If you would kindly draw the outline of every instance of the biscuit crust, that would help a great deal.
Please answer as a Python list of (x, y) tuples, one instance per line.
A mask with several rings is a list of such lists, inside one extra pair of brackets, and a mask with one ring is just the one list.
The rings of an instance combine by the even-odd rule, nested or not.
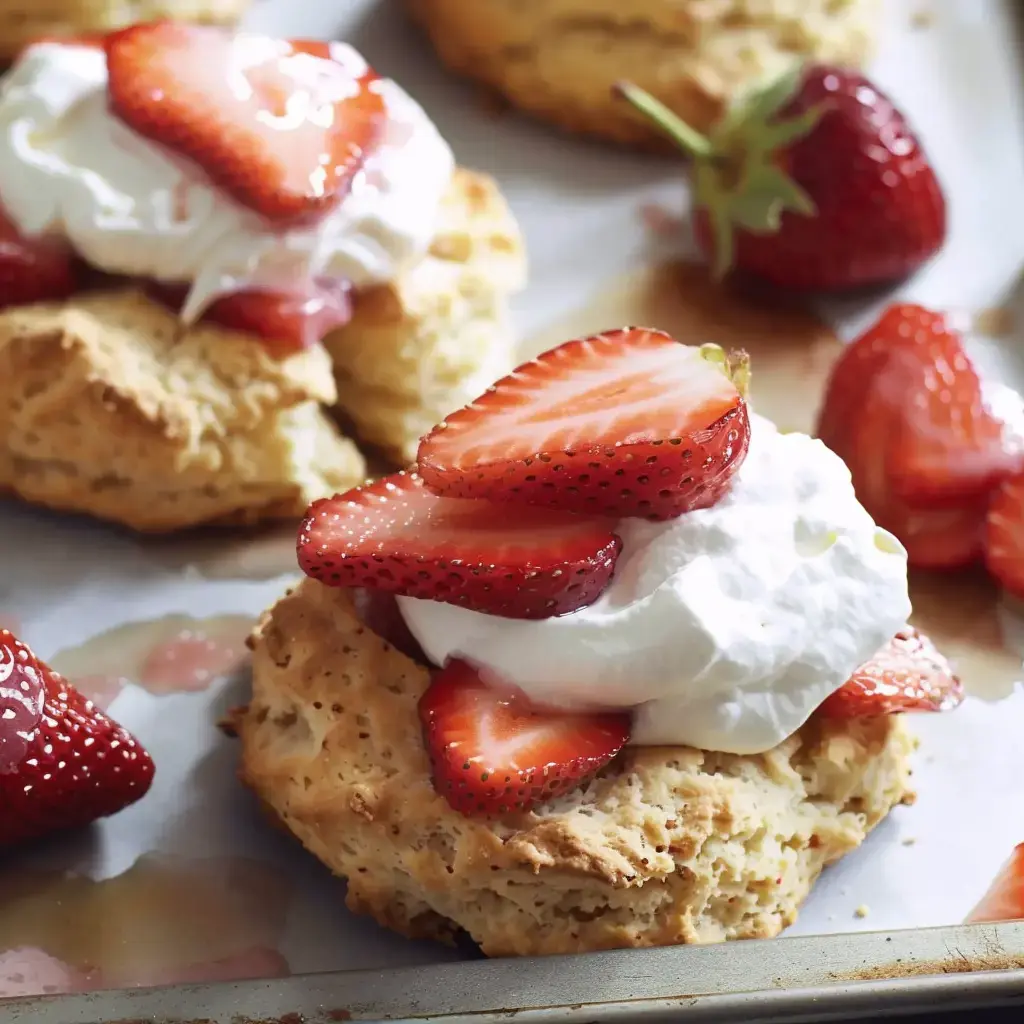
[(250, 0), (1, 0), (0, 5), (0, 60), (12, 60), (27, 43), (44, 36), (71, 36), (110, 31), (137, 22), (166, 18), (204, 23), (232, 24), (241, 18), (249, 7)]
[(342, 437), (321, 407), (335, 400), (330, 360), (321, 347), (278, 361), (250, 336), (206, 324), (183, 330), (178, 318), (138, 290), (126, 289), (81, 295), (65, 302), (13, 308), (0, 312), (0, 489), (53, 509), (83, 512), (146, 532), (162, 532), (210, 522), (251, 523), (265, 518), (300, 516), (311, 499), (358, 484), (366, 471), (363, 458), (353, 442)]
[(881, 0), (632, 0), (413, 0), (405, 0), (413, 16), (425, 28), (441, 58), (450, 69), (496, 90), (515, 107), (567, 130), (614, 142), (664, 150), (671, 146), (610, 92), (615, 81), (631, 80), (661, 99), (694, 127), (705, 131), (740, 94), (784, 71), (795, 62), (816, 61), (859, 67), (870, 56), (881, 15)]
[(900, 716), (848, 722), (813, 721), (777, 748), (756, 757), (718, 754), (687, 748), (631, 748), (590, 784), (552, 804), (496, 822), (464, 818), (434, 792), (417, 715), (417, 701), (428, 684), (428, 672), (374, 634), (361, 622), (352, 593), (305, 580), (266, 613), (253, 636), (253, 696), (235, 723), (242, 745), (241, 775), (273, 815), (325, 864), (348, 880), (347, 907), (411, 937), (448, 940), (463, 929), (491, 956), (549, 954), (774, 936), (790, 923), (823, 867), (858, 846), (895, 804), (911, 801), (909, 761), (914, 743)]
[(526, 259), (519, 229), (495, 182), (489, 176), (458, 169), (441, 207), (437, 231), (428, 254), (391, 283), (356, 294), (352, 321), (324, 339), (334, 363), (339, 408), (361, 439), (381, 450), (390, 461), (403, 466), (414, 460), (419, 439), (447, 415), (476, 398), (487, 387), (514, 367), (515, 338), (508, 318), (508, 297), (525, 285)]

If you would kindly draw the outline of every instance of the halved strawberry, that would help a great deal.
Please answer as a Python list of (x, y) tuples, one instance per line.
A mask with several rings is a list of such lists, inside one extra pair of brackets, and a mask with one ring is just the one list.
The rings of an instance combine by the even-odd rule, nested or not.
[(374, 84), (376, 77), (368, 68), (345, 66), (328, 43), (297, 43), (243, 34), (235, 35), (215, 27), (163, 21), (135, 25), (112, 34), (106, 39), (110, 101), (113, 111), (135, 131), (197, 162), (210, 178), (241, 202), (273, 222), (287, 222), (324, 213), (346, 195), (367, 154), (380, 141), (386, 122), (385, 102)]
[(819, 712), (828, 718), (848, 718), (865, 717), (911, 711), (945, 711), (956, 707), (963, 699), (962, 685), (949, 663), (928, 638), (915, 629), (909, 628), (901, 632), (870, 660), (860, 667), (848, 681), (821, 705)]
[(30, 239), (23, 237), (5, 214), (0, 209), (0, 309), (50, 300), (65, 298), (75, 292), (77, 285), (72, 259), (66, 247), (57, 240), (45, 237)]
[(143, 797), (152, 782), (154, 767), (147, 753), (128, 732), (109, 719), (5, 629), (0, 629), (0, 848), (31, 840), (55, 831), (79, 827), (116, 812)]
[(984, 515), (991, 487), (1022, 464), (1020, 445), (997, 414), (987, 405), (978, 373), (969, 360), (962, 339), (943, 316), (914, 305), (896, 305), (887, 310), (878, 323), (848, 347), (834, 367), (819, 414), (818, 436), (848, 464), (859, 499), (878, 523), (897, 535), (907, 548), (911, 564), (931, 568), (954, 567), (972, 562), (980, 555)]
[(435, 788), (457, 812), (467, 815), (496, 815), (528, 809), (572, 790), (614, 758), (629, 740), (631, 720), (627, 713), (556, 713), (536, 710), (522, 694), (509, 694), (483, 684), (475, 667), (455, 659), (437, 673), (418, 705), (433, 769)]
[(746, 356), (728, 357), (717, 346), (685, 347), (660, 330), (626, 328), (564, 343), (514, 371), (465, 408), (452, 414), (420, 442), (418, 469), (428, 486), (443, 496), (542, 506), (580, 513), (664, 520), (714, 504), (725, 493), (749, 446), (749, 420), (743, 392), (747, 374)]
[(445, 499), (430, 492), (416, 474), (399, 473), (311, 505), (300, 528), (297, 548), (300, 567), (306, 574), (330, 586), (377, 588), (402, 595), (439, 601), (509, 618), (532, 619), (548, 618), (575, 610), (596, 600), (610, 580), (621, 545), (608, 523), (541, 509), (520, 509), (483, 502)]
[[(259, 337), (272, 355), (283, 358), (316, 345), (330, 331), (347, 323), (352, 313), (350, 289), (346, 282), (320, 279), (311, 284), (307, 293), (278, 293), (263, 291), (246, 291), (226, 295), (214, 301), (203, 313), (202, 320)], [(150, 286), (151, 294), (175, 311), (179, 311), (188, 293), (188, 286), (166, 285), (153, 282)]]
[(966, 919), (966, 923), (994, 922), (1024, 919), (1024, 842), (1015, 848), (1009, 860), (1004, 865), (988, 890)]
[(984, 556), (987, 569), (1006, 590), (1017, 597), (1024, 598), (1024, 475), (1019, 475), (1004, 482), (995, 492), (987, 512), (984, 535)]

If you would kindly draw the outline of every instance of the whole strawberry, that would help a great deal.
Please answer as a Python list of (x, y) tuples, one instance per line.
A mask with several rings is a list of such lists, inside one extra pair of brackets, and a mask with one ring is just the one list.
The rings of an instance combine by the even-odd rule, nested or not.
[(119, 811), (141, 798), (149, 789), (155, 768), (148, 754), (128, 732), (107, 717), (60, 676), (35, 657), (30, 650), (6, 629), (0, 629), (0, 850), (50, 833), (82, 826)]
[(810, 291), (839, 291), (895, 282), (911, 274), (942, 247), (946, 232), (946, 209), (943, 194), (930, 163), (903, 115), (869, 80), (851, 71), (827, 66), (811, 66), (782, 77), (729, 112), (706, 138), (693, 130), (654, 98), (628, 83), (619, 86), (620, 93), (672, 137), (691, 158), (695, 238), (719, 277), (732, 267), (786, 288)]

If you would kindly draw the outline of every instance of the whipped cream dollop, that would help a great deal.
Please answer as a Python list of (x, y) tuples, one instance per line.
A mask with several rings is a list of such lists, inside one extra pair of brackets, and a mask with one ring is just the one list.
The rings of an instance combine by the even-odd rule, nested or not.
[[(391, 80), (377, 82), (386, 105), (387, 123), (382, 142), (368, 157), (343, 202), (317, 223), (292, 230), (277, 230), (212, 184), (197, 166), (135, 133), (108, 108), (106, 59), (102, 49), (54, 43), (31, 45), (0, 84), (0, 201), (22, 235), (48, 234), (63, 237), (85, 261), (105, 272), (192, 285), (181, 315), (192, 321), (219, 295), (246, 289), (301, 291), (313, 277), (343, 278), (357, 288), (392, 280), (406, 265), (424, 255), (435, 232), (440, 204), (455, 167), (452, 152), (420, 106)], [(364, 60), (347, 45), (332, 42), (332, 53), (358, 76), (367, 69)], [(260, 37), (239, 36), (237, 45), (260, 46)]]
[(479, 665), (485, 680), (516, 685), (539, 704), (561, 708), (634, 709), (633, 743), (681, 745), (742, 754), (767, 751), (795, 732), (821, 703), (906, 624), (910, 611), (905, 550), (896, 538), (878, 527), (856, 499), (847, 466), (820, 442), (802, 434), (781, 434), (770, 421), (754, 416), (749, 453), (726, 497), (713, 507), (658, 524), (629, 518), (616, 527), (623, 544), (612, 583), (596, 603), (567, 615), (537, 622), (503, 619), (436, 602), (400, 597), (403, 619), (435, 665), (457, 656)]

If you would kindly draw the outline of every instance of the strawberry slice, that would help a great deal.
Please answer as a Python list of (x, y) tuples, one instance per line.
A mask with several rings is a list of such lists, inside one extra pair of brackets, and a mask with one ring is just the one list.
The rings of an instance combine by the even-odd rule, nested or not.
[(1024, 843), (1017, 845), (1008, 861), (1004, 865), (988, 890), (966, 919), (966, 923), (997, 922), (1024, 919)]
[(907, 548), (911, 565), (930, 568), (950, 568), (970, 563), (980, 556), (985, 512), (991, 487), (1021, 466), (1021, 448), (1004, 422), (988, 407), (978, 373), (969, 360), (961, 338), (941, 315), (913, 305), (896, 305), (887, 310), (877, 324), (849, 346), (833, 368), (819, 416), (817, 435), (848, 464), (859, 499), (878, 523), (898, 536)]
[[(284, 358), (318, 344), (328, 332), (347, 323), (352, 315), (351, 293), (348, 283), (331, 279), (316, 279), (304, 293), (279, 293), (253, 290), (229, 294), (215, 300), (203, 313), (202, 320), (259, 337), (268, 351), (277, 358)], [(176, 312), (180, 310), (188, 294), (189, 287), (152, 282), (149, 287), (150, 294)]]
[(71, 257), (66, 248), (56, 240), (44, 237), (29, 239), (24, 238), (5, 214), (0, 209), (0, 309), (67, 297), (75, 292), (77, 283)]
[(1019, 598), (1024, 598), (1024, 475), (1018, 475), (1005, 482), (996, 491), (987, 512), (984, 535), (984, 558), (987, 569), (1008, 592)]
[(876, 716), (911, 711), (944, 711), (954, 709), (963, 699), (962, 685), (949, 663), (928, 638), (915, 629), (909, 628), (901, 632), (870, 660), (859, 668), (847, 682), (821, 704), (820, 713), (828, 718), (850, 718)]
[(747, 374), (746, 356), (731, 359), (715, 346), (686, 347), (661, 331), (628, 328), (567, 342), (515, 370), (469, 406), (451, 415), (420, 442), (418, 468), (427, 485), (443, 496), (545, 506), (571, 512), (663, 520), (712, 505), (724, 494), (747, 454), (750, 426), (743, 392)]
[(496, 815), (525, 810), (569, 792), (612, 760), (629, 740), (631, 720), (627, 713), (561, 713), (537, 711), (521, 694), (511, 695), (485, 685), (473, 665), (455, 659), (437, 673), (419, 703), (419, 712), (433, 768), (435, 788), (457, 812), (467, 815)]
[(520, 509), (478, 501), (459, 501), (441, 498), (429, 491), (415, 474), (398, 473), (366, 486), (312, 504), (300, 529), (297, 548), (300, 567), (306, 574), (330, 586), (375, 588), (406, 596), (439, 601), (509, 618), (542, 619), (573, 611), (595, 601), (610, 581), (621, 545), (608, 523), (541, 509)]
[(128, 732), (109, 719), (5, 629), (0, 629), (0, 849), (57, 831), (79, 827), (115, 813), (141, 798), (148, 791), (155, 768), (147, 753)]
[(229, 32), (215, 27), (162, 21), (135, 25), (109, 35), (106, 42), (111, 109), (134, 131), (195, 161), (211, 179), (245, 205), (273, 222), (289, 222), (321, 215), (335, 206), (347, 193), (366, 156), (381, 139), (387, 121), (384, 100), (375, 86), (376, 75), (327, 43), (291, 42)]

